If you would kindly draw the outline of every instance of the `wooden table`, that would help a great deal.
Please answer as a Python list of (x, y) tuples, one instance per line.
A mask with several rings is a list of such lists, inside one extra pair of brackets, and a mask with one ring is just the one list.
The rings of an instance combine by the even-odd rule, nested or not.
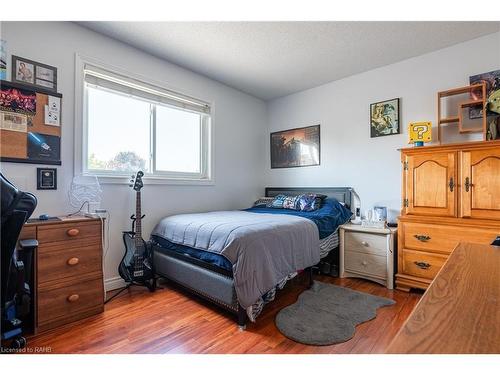
[(500, 353), (500, 247), (466, 243), (460, 243), (451, 255), (423, 296), (408, 319), (389, 346), (387, 353), (415, 353), (424, 354), (455, 353), (459, 354), (474, 353)]

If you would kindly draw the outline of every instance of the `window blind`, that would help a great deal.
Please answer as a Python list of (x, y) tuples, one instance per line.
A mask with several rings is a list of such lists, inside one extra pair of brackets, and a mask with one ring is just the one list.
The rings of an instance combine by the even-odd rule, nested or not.
[(84, 68), (84, 81), (89, 85), (115, 91), (155, 103), (160, 103), (194, 112), (205, 114), (210, 114), (211, 110), (210, 105), (205, 102), (195, 98), (181, 94), (127, 77), (101, 69), (97, 67), (86, 64)]

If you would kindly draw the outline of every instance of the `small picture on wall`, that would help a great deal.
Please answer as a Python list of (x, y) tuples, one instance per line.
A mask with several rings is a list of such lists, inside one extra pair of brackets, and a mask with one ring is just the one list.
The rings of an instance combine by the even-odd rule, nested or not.
[(398, 98), (370, 104), (370, 132), (371, 138), (389, 135), (400, 134), (400, 121), (399, 102), (399, 98)]
[(14, 82), (31, 85), (46, 92), (57, 92), (57, 69), (58, 68), (41, 63), (17, 56), (12, 56), (12, 81)]
[(57, 190), (57, 168), (37, 168), (37, 190)]
[(271, 168), (280, 168), (299, 167), (320, 165), (320, 125), (292, 129), (271, 133), (270, 137), (271, 157)]
[(15, 81), (22, 83), (33, 84), (34, 82), (34, 65), (24, 61), (20, 60), (16, 60), (15, 65)]

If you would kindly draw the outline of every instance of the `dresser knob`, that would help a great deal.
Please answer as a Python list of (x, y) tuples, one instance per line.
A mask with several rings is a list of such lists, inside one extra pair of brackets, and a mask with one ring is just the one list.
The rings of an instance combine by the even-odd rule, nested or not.
[(67, 297), (68, 302), (75, 302), (79, 299), (79, 295), (77, 294), (73, 294)]
[(362, 265), (365, 266), (368, 264), (366, 261), (362, 261)]
[(68, 259), (67, 263), (69, 266), (73, 266), (78, 264), (79, 262), (79, 258), (75, 257), (71, 257), (73, 258)]
[(369, 246), (368, 242), (364, 241), (363, 241), (360, 243), (364, 246), (368, 247)]
[(67, 233), (68, 236), (73, 237), (77, 236), (79, 233), (79, 229), (75, 228), (71, 228), (73, 229), (68, 229), (66, 233)]

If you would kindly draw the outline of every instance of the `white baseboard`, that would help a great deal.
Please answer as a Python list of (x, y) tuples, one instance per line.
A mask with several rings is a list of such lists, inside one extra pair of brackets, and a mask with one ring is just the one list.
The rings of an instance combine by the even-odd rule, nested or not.
[(104, 281), (105, 289), (106, 292), (113, 290), (122, 288), (126, 286), (126, 284), (124, 280), (120, 277), (119, 276), (115, 277), (107, 279)]

